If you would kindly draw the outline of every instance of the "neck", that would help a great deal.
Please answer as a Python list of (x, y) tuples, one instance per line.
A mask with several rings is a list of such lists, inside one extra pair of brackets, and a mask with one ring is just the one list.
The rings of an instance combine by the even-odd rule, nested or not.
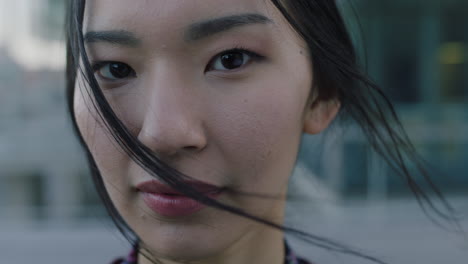
[[(225, 251), (215, 256), (199, 260), (187, 262), (177, 262), (169, 260), (158, 259), (157, 263), (166, 264), (217, 264), (221, 263), (226, 264), (253, 263), (258, 264), (283, 264), (285, 256), (283, 232), (260, 224), (256, 224), (255, 232), (251, 232), (237, 241)], [(138, 256), (139, 264), (153, 264), (153, 263), (141, 255)]]

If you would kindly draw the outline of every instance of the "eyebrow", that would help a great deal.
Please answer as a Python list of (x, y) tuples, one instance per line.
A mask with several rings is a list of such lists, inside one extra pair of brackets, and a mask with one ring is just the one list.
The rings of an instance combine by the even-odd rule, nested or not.
[(90, 31), (85, 34), (84, 39), (85, 43), (107, 42), (107, 43), (133, 47), (139, 46), (141, 44), (141, 40), (139, 39), (131, 32), (123, 30), (111, 30), (107, 31)]
[[(189, 26), (184, 35), (185, 41), (190, 42), (197, 41), (234, 28), (244, 26), (255, 24), (263, 24), (274, 23), (271, 19), (263, 15), (255, 13), (248, 13), (242, 14), (233, 15), (211, 19), (195, 23)], [(104, 42), (112, 44), (133, 47), (140, 46), (142, 41), (131, 32), (123, 30), (108, 30), (106, 31), (88, 31), (84, 36), (84, 42), (89, 43)]]
[(195, 41), (238, 27), (243, 26), (255, 24), (264, 24), (273, 23), (273, 21), (267, 17), (263, 15), (255, 13), (247, 13), (216, 18), (192, 24), (185, 33), (185, 41)]

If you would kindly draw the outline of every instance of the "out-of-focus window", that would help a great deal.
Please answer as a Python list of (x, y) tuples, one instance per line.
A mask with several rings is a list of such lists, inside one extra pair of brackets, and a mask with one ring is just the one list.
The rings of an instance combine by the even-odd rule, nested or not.
[(468, 58), (468, 32), (464, 29), (468, 23), (467, 11), (453, 5), (448, 7), (441, 12), (441, 45), (439, 51), (440, 69), (441, 79), (440, 92), (441, 100), (448, 103), (453, 102), (453, 103), (468, 102), (468, 66), (467, 62)]
[(37, 34), (42, 38), (52, 40), (63, 40), (64, 30), (65, 30), (64, 21), (65, 15), (64, 13), (65, 7), (68, 1), (60, 0), (46, 0), (45, 3), (40, 5), (37, 14), (40, 18), (37, 20), (41, 22), (37, 25)]

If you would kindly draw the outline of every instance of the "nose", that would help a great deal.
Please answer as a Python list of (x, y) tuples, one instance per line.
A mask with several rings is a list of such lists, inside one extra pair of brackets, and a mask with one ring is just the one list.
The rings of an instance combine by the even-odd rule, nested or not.
[(187, 87), (188, 80), (185, 81), (181, 76), (172, 76), (168, 74), (153, 76), (150, 82), (146, 83), (145, 94), (146, 110), (143, 112), (144, 116), (142, 125), (138, 135), (138, 139), (158, 155), (167, 158), (173, 158), (183, 153), (188, 153), (193, 154), (202, 150), (207, 146), (207, 140), (202, 115), (201, 106), (202, 104), (196, 100), (196, 96), (193, 87)]

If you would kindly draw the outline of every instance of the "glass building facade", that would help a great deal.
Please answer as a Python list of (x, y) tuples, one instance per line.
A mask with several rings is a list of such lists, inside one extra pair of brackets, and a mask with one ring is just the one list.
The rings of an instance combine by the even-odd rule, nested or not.
[[(411, 140), (427, 162), (435, 183), (448, 193), (466, 192), (468, 188), (468, 21), (468, 1), (445, 1), (440, 0), (416, 1), (401, 0), (389, 1), (360, 0), (361, 1), (341, 1), (342, 6), (360, 54), (362, 65), (371, 77), (386, 93), (394, 103)], [(321, 164), (331, 163), (327, 168), (313, 163), (311, 168), (334, 189), (344, 194), (377, 196), (397, 195), (407, 192), (404, 181), (383, 165), (379, 159), (353, 130), (352, 126), (342, 131), (340, 137), (334, 139), (337, 152), (323, 159), (332, 159)], [(302, 155), (302, 159), (309, 164), (306, 150)]]

